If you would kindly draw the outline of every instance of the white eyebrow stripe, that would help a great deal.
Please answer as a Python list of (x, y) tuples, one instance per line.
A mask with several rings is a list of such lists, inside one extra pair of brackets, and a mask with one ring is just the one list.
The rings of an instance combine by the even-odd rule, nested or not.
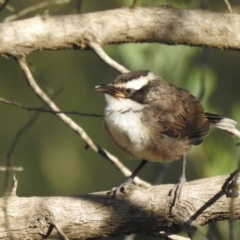
[(143, 86), (147, 85), (149, 81), (156, 79), (156, 76), (151, 72), (149, 72), (147, 76), (143, 76), (137, 79), (134, 79), (129, 81), (125, 83), (119, 83), (114, 86), (121, 88), (123, 87), (124, 88), (132, 88), (136, 90), (138, 90), (142, 88)]

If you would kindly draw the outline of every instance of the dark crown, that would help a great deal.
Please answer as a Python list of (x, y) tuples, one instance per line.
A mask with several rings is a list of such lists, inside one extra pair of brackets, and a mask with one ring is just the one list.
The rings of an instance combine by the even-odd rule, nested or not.
[(124, 83), (130, 81), (134, 79), (137, 79), (143, 76), (147, 76), (149, 72), (148, 70), (140, 70), (136, 71), (125, 73), (121, 75), (118, 76), (113, 82), (113, 84), (122, 83)]

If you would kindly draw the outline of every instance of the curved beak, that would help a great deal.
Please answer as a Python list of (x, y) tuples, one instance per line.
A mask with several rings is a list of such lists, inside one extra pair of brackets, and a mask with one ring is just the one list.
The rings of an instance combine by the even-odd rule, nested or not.
[(112, 84), (102, 84), (95, 86), (95, 91), (100, 92), (104, 92), (102, 93), (108, 94), (114, 97), (118, 97), (125, 98), (125, 95), (121, 92), (114, 88)]

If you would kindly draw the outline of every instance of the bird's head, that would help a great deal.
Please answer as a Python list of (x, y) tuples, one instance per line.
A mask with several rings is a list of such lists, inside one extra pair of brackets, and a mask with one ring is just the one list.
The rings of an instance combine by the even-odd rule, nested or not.
[(112, 83), (106, 84), (102, 84), (95, 86), (95, 91), (102, 92), (113, 97), (117, 99), (130, 99), (138, 103), (143, 104), (147, 103), (157, 97), (159, 89), (163, 81), (160, 77), (149, 71), (145, 70), (141, 70), (137, 71), (134, 71), (122, 74), (117, 77)]

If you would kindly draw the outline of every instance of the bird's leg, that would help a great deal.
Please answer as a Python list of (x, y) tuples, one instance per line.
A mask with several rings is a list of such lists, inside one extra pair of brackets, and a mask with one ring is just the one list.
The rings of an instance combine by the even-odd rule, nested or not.
[(179, 200), (180, 199), (182, 187), (186, 181), (185, 173), (186, 163), (186, 155), (183, 155), (182, 160), (182, 173), (179, 179), (179, 181), (171, 190), (169, 194), (175, 193), (175, 194), (172, 205), (171, 209), (172, 208), (173, 208)]
[(107, 193), (108, 196), (112, 196), (115, 192), (119, 190), (120, 192), (124, 192), (124, 187), (125, 187), (130, 184), (132, 184), (134, 179), (138, 174), (142, 168), (146, 165), (147, 161), (146, 160), (142, 160), (142, 162), (140, 164), (127, 179), (124, 183), (122, 183), (119, 187), (115, 188), (108, 192)]
[(130, 176), (128, 179), (131, 179), (133, 182), (134, 179), (138, 174), (142, 168), (146, 165), (147, 161), (146, 160), (142, 160), (142, 161), (139, 165)]

